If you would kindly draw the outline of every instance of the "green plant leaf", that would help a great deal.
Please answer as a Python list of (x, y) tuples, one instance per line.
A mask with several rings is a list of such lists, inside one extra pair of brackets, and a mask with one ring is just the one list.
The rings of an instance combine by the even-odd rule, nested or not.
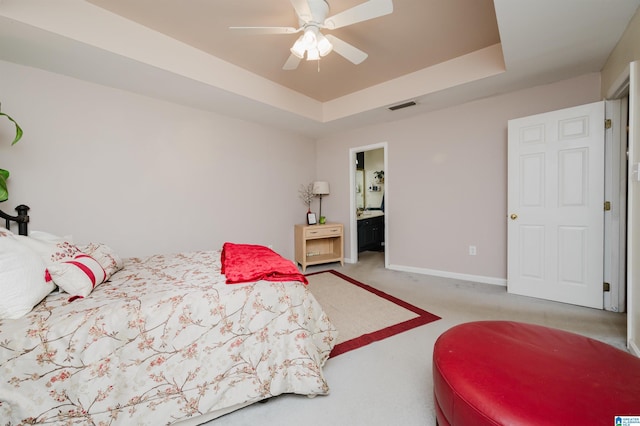
[[(6, 182), (10, 175), (9, 171), (0, 168), (0, 202), (6, 201), (8, 198), (8, 193), (7, 182)], [(5, 116), (9, 120), (14, 123), (16, 129), (16, 133), (14, 139), (11, 144), (12, 145), (16, 144), (23, 136), (23, 131), (16, 121), (8, 115), (4, 113), (0, 112), (0, 116)]]
[(7, 170), (1, 169), (0, 170), (0, 202), (6, 201), (8, 198), (7, 180), (9, 176), (9, 172)]
[(16, 143), (21, 139), (23, 135), (23, 131), (16, 121), (11, 117), (8, 115), (4, 113), (0, 112), (0, 116), (4, 116), (12, 122), (13, 122), (16, 128), (16, 134), (14, 139), (12, 142), (12, 146)]

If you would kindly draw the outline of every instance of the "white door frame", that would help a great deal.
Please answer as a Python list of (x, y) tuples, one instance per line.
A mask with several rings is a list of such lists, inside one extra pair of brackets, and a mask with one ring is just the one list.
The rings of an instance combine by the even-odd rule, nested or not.
[(624, 235), (621, 239), (621, 244), (626, 250), (626, 270), (621, 274), (621, 278), (626, 278), (624, 282), (626, 291), (627, 331), (627, 346), (632, 353), (640, 358), (640, 335), (638, 331), (640, 324), (637, 312), (640, 305), (638, 296), (634, 294), (638, 291), (637, 275), (639, 270), (640, 258), (636, 252), (638, 247), (638, 238), (633, 236), (637, 233), (638, 219), (638, 212), (632, 204), (638, 204), (637, 170), (634, 164), (638, 161), (637, 151), (640, 146), (640, 138), (638, 134), (640, 127), (640, 120), (638, 116), (640, 93), (638, 86), (638, 80), (640, 60), (629, 64), (618, 76), (607, 92), (606, 99), (624, 99), (621, 124), (628, 126), (627, 132), (622, 131), (621, 140), (625, 142), (622, 153), (624, 165), (621, 169), (624, 188), (620, 188), (621, 192), (621, 198), (626, 200), (626, 216), (621, 227)]
[(628, 184), (627, 243), (627, 345), (631, 352), (640, 357), (640, 319), (639, 315), (640, 305), (640, 282), (638, 278), (640, 270), (640, 239), (638, 229), (640, 222), (640, 113), (640, 75), (640, 60), (630, 63), (629, 72), (630, 81), (629, 90), (629, 153)]
[(385, 232), (384, 230), (385, 240), (385, 248), (384, 252), (385, 256), (385, 268), (389, 268), (390, 248), (388, 233), (389, 225), (389, 185), (388, 148), (387, 141), (374, 144), (351, 148), (349, 150), (349, 170), (350, 204), (350, 258), (353, 263), (358, 263), (358, 237), (357, 233), (356, 196), (356, 185), (355, 181), (356, 169), (356, 154), (359, 152), (383, 149), (385, 178), (384, 193), (385, 207), (384, 214)]
[(610, 283), (610, 291), (604, 293), (604, 309), (615, 312), (624, 312), (626, 303), (626, 285), (625, 281), (626, 271), (626, 182), (627, 160), (626, 155), (627, 137), (626, 133), (627, 103), (625, 98), (605, 101), (605, 117), (611, 120), (612, 124), (611, 128), (605, 130), (605, 200), (610, 202), (611, 210), (605, 211), (604, 234), (604, 282)]

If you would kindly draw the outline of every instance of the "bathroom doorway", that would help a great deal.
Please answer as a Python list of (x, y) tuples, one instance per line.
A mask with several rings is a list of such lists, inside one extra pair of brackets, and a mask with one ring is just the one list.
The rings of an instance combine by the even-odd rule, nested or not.
[(388, 265), (389, 252), (388, 235), (388, 189), (387, 144), (381, 143), (350, 149), (351, 209), (350, 257), (354, 263), (358, 262), (360, 256), (374, 257), (380, 259), (384, 259), (385, 269)]

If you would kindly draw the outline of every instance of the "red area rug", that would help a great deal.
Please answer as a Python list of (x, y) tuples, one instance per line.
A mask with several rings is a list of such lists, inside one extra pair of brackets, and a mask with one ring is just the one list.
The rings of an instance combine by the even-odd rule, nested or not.
[(338, 330), (338, 342), (332, 351), (330, 357), (336, 356), (440, 319), (441, 318), (415, 306), (345, 275), (333, 270), (307, 274), (310, 291), (322, 306), (325, 311)]

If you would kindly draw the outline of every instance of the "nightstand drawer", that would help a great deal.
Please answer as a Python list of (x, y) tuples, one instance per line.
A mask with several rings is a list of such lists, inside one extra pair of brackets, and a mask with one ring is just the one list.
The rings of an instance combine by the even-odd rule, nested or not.
[(305, 238), (309, 239), (314, 238), (322, 238), (336, 236), (342, 236), (342, 230), (341, 226), (328, 226), (330, 227), (314, 228), (313, 227), (305, 229)]

